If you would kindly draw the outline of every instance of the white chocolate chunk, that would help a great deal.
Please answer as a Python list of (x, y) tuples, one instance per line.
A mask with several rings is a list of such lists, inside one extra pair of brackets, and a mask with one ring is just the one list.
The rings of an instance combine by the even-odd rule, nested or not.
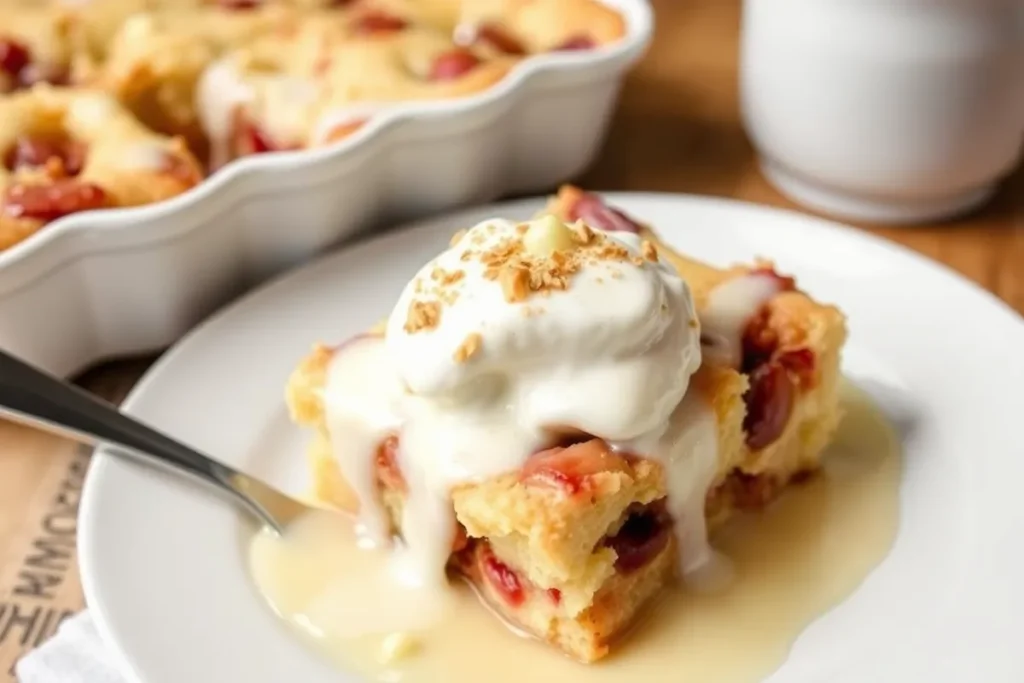
[(396, 632), (388, 635), (383, 639), (378, 655), (379, 661), (384, 664), (391, 664), (399, 660), (404, 659), (414, 654), (420, 648), (420, 643), (417, 639), (405, 632)]
[(548, 215), (534, 221), (523, 236), (523, 244), (527, 252), (535, 256), (543, 258), (548, 256), (557, 251), (564, 251), (571, 250), (575, 245), (573, 233), (564, 223), (554, 216)]

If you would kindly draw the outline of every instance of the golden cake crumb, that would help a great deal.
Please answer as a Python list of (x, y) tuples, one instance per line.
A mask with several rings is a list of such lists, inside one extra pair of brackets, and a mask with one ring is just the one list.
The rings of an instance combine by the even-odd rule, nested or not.
[(470, 333), (463, 341), (453, 354), (453, 360), (458, 363), (463, 363), (479, 352), (482, 344), (482, 336), (478, 333)]
[(425, 330), (435, 328), (439, 323), (441, 311), (441, 307), (439, 301), (424, 301), (414, 300), (410, 303), (404, 328), (405, 331), (412, 334)]

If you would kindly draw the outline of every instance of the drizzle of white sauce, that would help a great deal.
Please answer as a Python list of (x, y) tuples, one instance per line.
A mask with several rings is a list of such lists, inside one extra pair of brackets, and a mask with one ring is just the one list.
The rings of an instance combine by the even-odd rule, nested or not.
[(253, 104), (261, 125), (270, 135), (272, 139), (289, 144), (304, 138), (313, 106), (316, 101), (318, 92), (315, 84), (309, 80), (286, 74), (263, 76), (255, 81), (255, 100)]
[(153, 142), (146, 142), (133, 144), (124, 148), (121, 152), (121, 167), (125, 169), (149, 172), (160, 172), (167, 167), (171, 155), (164, 145)]
[(680, 573), (689, 585), (698, 587), (708, 583), (708, 574), (719, 574), (714, 568), (721, 565), (709, 543), (704, 513), (706, 495), (714, 480), (718, 464), (717, 421), (713, 409), (697, 391), (689, 391), (672, 414), (667, 430), (655, 444), (649, 445), (641, 443), (631, 444), (622, 449), (634, 453), (651, 454), (665, 465), (668, 492), (667, 508), (674, 521)]
[(226, 58), (212, 64), (202, 74), (196, 87), (195, 100), (199, 121), (210, 142), (210, 165), (216, 169), (228, 162), (231, 157), (230, 141), (234, 130), (235, 114), (239, 107), (250, 101), (253, 95), (252, 89), (245, 81), (233, 62)]
[[(458, 484), (477, 482), (520, 469), (531, 454), (551, 443), (551, 429), (570, 427), (662, 463), (667, 472), (669, 506), (675, 516), (683, 575), (706, 568), (713, 557), (708, 546), (703, 505), (718, 460), (714, 414), (697, 393), (687, 394), (689, 379), (701, 363), (699, 336), (689, 288), (673, 269), (663, 262), (594, 260), (583, 265), (566, 290), (549, 292), (542, 315), (525, 315), (521, 304), (507, 303), (499, 283), (485, 276), (486, 267), (476, 258), (462, 258), (467, 249), (485, 250), (519, 234), (514, 223), (495, 219), (475, 226), (457, 244), (426, 265), (404, 290), (389, 320), (385, 340), (369, 337), (356, 340), (336, 353), (325, 392), (328, 427), (337, 461), (360, 501), (360, 528), (370, 545), (386, 542), (390, 526), (376, 489), (375, 460), (378, 446), (389, 433), (399, 432), (398, 463), (408, 488), (401, 521), (402, 541), (393, 553), (392, 572), (406, 583), (442, 583), (456, 527), (449, 493)], [(405, 330), (410, 303), (426, 298), (420, 291), (436, 269), (464, 274), (452, 287), (458, 297), (442, 308), (440, 323), (430, 330)], [(471, 333), (480, 335), (480, 351), (468, 362), (457, 362), (453, 353)], [(609, 232), (606, 237), (638, 257), (642, 249), (638, 235)]]
[(74, 98), (70, 101), (67, 111), (67, 127), (72, 130), (89, 131), (95, 131), (110, 123), (112, 118), (116, 117), (120, 112), (120, 106), (111, 96), (99, 94), (85, 94)]
[(778, 277), (773, 274), (755, 271), (729, 280), (710, 290), (707, 304), (701, 315), (702, 333), (706, 342), (702, 351), (706, 357), (721, 365), (738, 368), (742, 360), (742, 339), (745, 327), (761, 306), (782, 290)]

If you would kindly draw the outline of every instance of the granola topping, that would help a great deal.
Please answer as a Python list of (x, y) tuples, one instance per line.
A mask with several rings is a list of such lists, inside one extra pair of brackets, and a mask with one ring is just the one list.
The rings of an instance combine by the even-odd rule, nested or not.
[(440, 321), (441, 307), (439, 301), (429, 301), (415, 300), (410, 303), (407, 316), (404, 327), (405, 331), (411, 334), (437, 327)]
[(638, 258), (632, 255), (628, 249), (606, 236), (595, 233), (581, 221), (570, 228), (552, 216), (547, 216), (524, 228), (522, 224), (516, 226), (515, 236), (506, 238), (490, 248), (471, 253), (470, 260), (475, 256), (485, 267), (484, 278), (499, 281), (507, 303), (520, 303), (536, 293), (544, 294), (568, 289), (573, 276), (586, 266), (592, 266), (604, 261), (632, 261), (636, 266)]
[(470, 333), (464, 340), (454, 353), (453, 358), (456, 362), (461, 363), (465, 362), (479, 352), (482, 342), (482, 336), (478, 333)]

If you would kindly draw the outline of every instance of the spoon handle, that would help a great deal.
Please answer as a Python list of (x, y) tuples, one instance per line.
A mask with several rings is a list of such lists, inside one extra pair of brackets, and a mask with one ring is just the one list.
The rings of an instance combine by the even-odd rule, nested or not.
[(291, 508), (295, 502), (263, 483), (210, 458), (156, 430), (127, 416), (108, 403), (79, 388), (45, 373), (0, 350), (0, 414), (83, 443), (97, 444), (105, 443), (118, 447), (114, 452), (143, 462), (190, 474), (220, 490), (225, 491), (271, 526), (279, 530), (285, 521), (281, 508)]
[(151, 457), (205, 479), (214, 479), (216, 483), (223, 483), (225, 474), (231, 474), (231, 470), (175, 440), (123, 414), (110, 404), (75, 386), (47, 374), (5, 353), (0, 350), (0, 408), (19, 421), (25, 421), (41, 428), (68, 436), (79, 442), (95, 444), (105, 442), (130, 450), (136, 455)]

